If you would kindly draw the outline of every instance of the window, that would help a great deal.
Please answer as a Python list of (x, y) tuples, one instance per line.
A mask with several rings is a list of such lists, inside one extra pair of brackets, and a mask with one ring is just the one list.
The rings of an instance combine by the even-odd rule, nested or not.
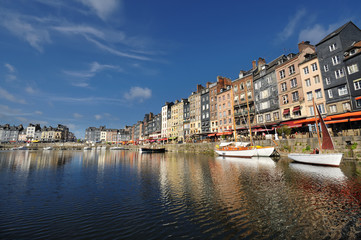
[(248, 89), (249, 87), (250, 89), (251, 85), (250, 81), (247, 81), (246, 83)]
[(355, 90), (360, 90), (361, 88), (361, 80), (354, 82), (354, 86)]
[(359, 71), (358, 66), (357, 64), (352, 64), (354, 65), (347, 66), (348, 71), (349, 75), (350, 75)]
[(283, 104), (287, 104), (288, 102), (288, 95), (284, 95), (282, 96), (283, 102)]
[(271, 121), (271, 115), (270, 114), (266, 114), (265, 116), (265, 120), (268, 122)]
[(356, 105), (357, 107), (361, 107), (361, 99), (357, 100), (356, 101)]
[(337, 112), (337, 108), (336, 105), (330, 105), (330, 108), (329, 106), (330, 110), (331, 113), (336, 113)]
[(308, 67), (307, 67), (303, 68), (303, 70), (305, 75), (309, 74), (309, 70)]
[(279, 120), (279, 112), (274, 112), (273, 115), (274, 116), (274, 120)]
[(319, 110), (321, 114), (325, 114), (325, 111), (324, 104), (319, 104), (318, 106), (317, 104), (318, 110)]
[(307, 100), (310, 101), (312, 100), (313, 96), (312, 95), (312, 91), (308, 92), (307, 93)]
[(263, 121), (263, 115), (259, 115), (258, 118), (258, 123), (262, 123)]
[(283, 79), (285, 76), (285, 72), (286, 71), (282, 70), (279, 72), (280, 78), (281, 79)]
[(260, 99), (268, 98), (269, 96), (269, 89), (267, 89), (261, 92), (260, 93)]
[(305, 82), (307, 87), (311, 86), (311, 82), (310, 79), (306, 79)]
[(241, 94), (240, 98), (242, 99), (240, 100), (245, 100), (245, 94)]
[(329, 84), (330, 86), (331, 82), (330, 78), (327, 78), (326, 76), (325, 81), (328, 86)]
[(312, 71), (317, 71), (318, 70), (317, 63), (312, 63), (314, 64), (311, 64)]
[(324, 65), (324, 71), (327, 72), (329, 71), (329, 69), (328, 65)]
[(230, 117), (231, 113), (231, 110), (228, 110), (228, 114)]
[(339, 96), (342, 96), (348, 94), (348, 92), (346, 86), (347, 85), (340, 87), (338, 89)]
[(337, 47), (336, 43), (333, 43), (333, 44), (329, 46), (329, 48), (330, 52), (331, 52), (337, 49)]
[(243, 90), (244, 88), (244, 84), (242, 82), (240, 85), (240, 89)]
[(261, 86), (261, 81), (256, 82), (254, 85), (254, 87), (257, 91)]
[(293, 102), (295, 102), (299, 100), (299, 96), (298, 91), (296, 91), (292, 93), (292, 98)]
[(340, 59), (339, 56), (335, 55), (337, 56), (332, 57), (332, 61), (333, 65), (336, 65), (340, 63)]
[(252, 98), (252, 94), (249, 90), (247, 93), (248, 97), (248, 99), (251, 99)]
[(317, 75), (313, 77), (315, 84), (320, 83), (320, 80), (319, 75)]
[(322, 93), (321, 89), (317, 89), (316, 91), (315, 89), (316, 97), (317, 99), (322, 98)]
[(293, 88), (297, 87), (297, 79), (295, 78), (290, 80), (291, 86), (291, 88)]
[(267, 77), (266, 82), (267, 80), (268, 85), (269, 83), (270, 85), (272, 80), (271, 77)]
[(332, 89), (329, 89), (328, 92), (329, 98), (333, 98), (333, 94)]
[(227, 94), (227, 99), (230, 99), (230, 94)]
[(262, 110), (266, 109), (270, 107), (270, 101), (266, 101), (268, 102), (262, 102), (260, 105), (260, 110)]
[(336, 79), (343, 77), (344, 77), (344, 73), (343, 69), (340, 69), (335, 71), (335, 75)]
[(287, 89), (287, 84), (285, 82), (281, 84), (281, 91), (286, 91)]
[(237, 92), (238, 90), (238, 88), (236, 84), (233, 89), (234, 89), (234, 92)]
[(350, 103), (347, 102), (342, 104), (343, 106), (343, 110), (346, 111), (351, 110), (351, 108)]
[(291, 75), (295, 73), (295, 69), (294, 65), (291, 65), (289, 68), (289, 75)]
[(312, 105), (310, 108), (309, 106), (309, 111), (311, 116), (314, 116), (314, 109)]

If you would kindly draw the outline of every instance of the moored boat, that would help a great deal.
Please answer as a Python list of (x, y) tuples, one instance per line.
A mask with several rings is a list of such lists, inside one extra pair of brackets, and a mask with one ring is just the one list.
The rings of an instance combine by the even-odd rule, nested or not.
[(52, 150), (54, 148), (50, 147), (44, 147), (43, 150)]
[(164, 148), (140, 148), (140, 152), (143, 153), (165, 153), (166, 149)]
[(242, 143), (238, 142), (230, 142), (228, 143), (221, 143), (215, 150), (216, 153), (220, 156), (231, 157), (250, 158), (256, 155), (256, 148), (247, 144)]
[[(343, 154), (341, 153), (319, 153), (318, 150), (311, 154), (292, 153), (288, 155), (289, 158), (297, 162), (301, 163), (317, 165), (331, 166), (338, 167), (341, 162)], [(318, 109), (315, 105), (314, 99), (313, 104), (315, 115), (315, 120), (318, 139), (319, 145), (321, 149), (326, 150), (334, 150), (334, 145), (325, 123)], [(320, 135), (318, 127), (318, 122), (316, 114), (317, 114), (320, 121), (321, 128), (322, 132), (322, 146), (321, 144)]]

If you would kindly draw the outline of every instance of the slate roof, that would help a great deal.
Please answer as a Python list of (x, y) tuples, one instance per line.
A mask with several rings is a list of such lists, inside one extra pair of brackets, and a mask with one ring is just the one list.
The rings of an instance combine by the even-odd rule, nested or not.
[(337, 35), (341, 32), (342, 32), (343, 29), (350, 24), (354, 25), (355, 27), (361, 31), (352, 21), (350, 21), (348, 22), (331, 33), (324, 38), (318, 43), (315, 45), (317, 46), (333, 37)]

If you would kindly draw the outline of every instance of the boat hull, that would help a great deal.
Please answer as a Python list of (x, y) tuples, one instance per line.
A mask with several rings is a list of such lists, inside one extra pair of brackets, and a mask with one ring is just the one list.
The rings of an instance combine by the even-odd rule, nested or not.
[(256, 153), (256, 149), (250, 149), (248, 150), (215, 150), (216, 153), (221, 156), (230, 157), (250, 158), (252, 158)]
[(302, 163), (315, 165), (332, 166), (337, 167), (340, 165), (342, 158), (343, 154), (342, 153), (328, 154), (302, 154), (292, 153), (294, 154), (289, 154), (288, 157), (296, 162)]
[(153, 148), (155, 149), (149, 148), (140, 148), (140, 152), (143, 153), (165, 153), (165, 148), (157, 148), (159, 149)]
[(274, 151), (274, 147), (261, 147), (263, 148), (258, 148), (257, 147), (255, 156), (262, 157), (268, 157), (272, 155)]

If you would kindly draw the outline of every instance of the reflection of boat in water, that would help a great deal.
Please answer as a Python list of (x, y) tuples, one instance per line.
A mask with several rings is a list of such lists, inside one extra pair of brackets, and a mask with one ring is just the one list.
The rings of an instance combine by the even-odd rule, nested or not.
[(216, 160), (224, 161), (229, 162), (240, 164), (240, 165), (250, 167), (258, 167), (262, 166), (269, 167), (275, 167), (276, 165), (275, 161), (272, 158), (268, 157), (254, 157), (246, 159), (244, 158), (236, 158), (238, 159), (231, 157), (223, 157), (219, 156), (221, 157), (216, 157)]
[(91, 150), (92, 148), (87, 146), (82, 149), (84, 150)]
[(52, 150), (54, 148), (50, 147), (44, 147), (43, 150)]
[(143, 153), (165, 153), (165, 148), (140, 148), (140, 152)]
[(333, 168), (322, 166), (309, 165), (297, 163), (290, 163), (289, 165), (291, 169), (296, 170), (294, 171), (300, 172), (316, 177), (320, 177), (328, 179), (335, 179), (342, 180), (346, 177), (345, 176), (341, 170), (340, 168)]

